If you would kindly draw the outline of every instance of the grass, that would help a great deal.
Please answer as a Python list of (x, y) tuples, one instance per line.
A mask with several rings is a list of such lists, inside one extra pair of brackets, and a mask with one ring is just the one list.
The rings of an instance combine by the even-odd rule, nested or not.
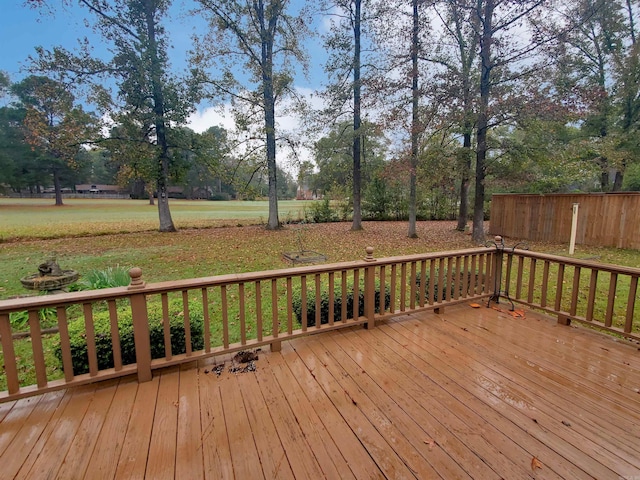
[[(0, 209), (2, 213), (3, 227), (0, 233), (0, 242), (14, 241), (28, 239), (44, 239), (74, 236), (101, 235), (158, 230), (158, 217), (157, 206), (152, 206), (145, 200), (71, 199), (64, 199), (65, 206), (55, 207), (50, 199), (28, 199), (0, 198)], [(216, 226), (259, 224), (265, 223), (268, 216), (268, 203), (264, 201), (202, 201), (170, 200), (170, 206), (173, 220), (178, 228), (208, 228)], [(289, 200), (279, 202), (279, 215), (281, 222), (295, 221), (303, 218), (304, 208), (310, 202)]]
[[(50, 201), (0, 199), (0, 213), (3, 223), (0, 246), (0, 261), (2, 276), (0, 280), (0, 299), (28, 293), (21, 285), (19, 278), (37, 272), (37, 266), (54, 252), (62, 269), (73, 269), (88, 277), (91, 271), (104, 271), (118, 266), (126, 268), (137, 266), (142, 268), (144, 281), (153, 282), (234, 273), (284, 268), (292, 265), (281, 258), (283, 252), (296, 251), (302, 248), (326, 254), (328, 262), (348, 261), (363, 258), (366, 246), (373, 246), (377, 257), (468, 248), (473, 246), (468, 235), (454, 230), (455, 222), (418, 222), (418, 239), (407, 239), (407, 222), (364, 223), (364, 231), (352, 232), (349, 223), (339, 223), (303, 225), (291, 224), (278, 231), (268, 231), (261, 226), (267, 215), (267, 202), (172, 202), (173, 218), (180, 230), (171, 234), (157, 232), (157, 209), (139, 201), (104, 201), (67, 200), (68, 206), (52, 207)], [(640, 265), (640, 251), (580, 246), (573, 257), (635, 267)], [(32, 357), (29, 339), (15, 342), (22, 382), (33, 383)], [(54, 334), (43, 338), (51, 380), (62, 375), (52, 351), (57, 340)], [(280, 202), (280, 219), (302, 217), (305, 205), (298, 202)], [(567, 245), (530, 243), (530, 250), (568, 256)], [(239, 329), (237, 314), (230, 317), (232, 340), (237, 340)], [(598, 312), (606, 307), (607, 288), (599, 289)], [(264, 329), (270, 329), (270, 304), (263, 305)], [(565, 288), (571, 288), (571, 278), (567, 272)], [(4, 377), (0, 375), (0, 391), (5, 388)], [(250, 302), (247, 315), (254, 314)], [(507, 247), (517, 240), (506, 239)], [(580, 285), (589, 285), (587, 279)]]

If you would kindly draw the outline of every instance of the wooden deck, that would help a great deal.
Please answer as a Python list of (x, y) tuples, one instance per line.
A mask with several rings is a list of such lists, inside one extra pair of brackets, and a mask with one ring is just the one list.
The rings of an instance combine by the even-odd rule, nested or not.
[(152, 382), (139, 384), (131, 378), (60, 391), (0, 405), (0, 479), (36, 479), (231, 478), (244, 479), (391, 478), (495, 479), (550, 478), (640, 479), (640, 352), (638, 346), (579, 328), (563, 327), (528, 310), (522, 319), (490, 308), (450, 307), (442, 314), (403, 315), (370, 330), (355, 328), (285, 342), (281, 353), (258, 352), (255, 372), (229, 373), (229, 360), (219, 377), (210, 363), (157, 372)]

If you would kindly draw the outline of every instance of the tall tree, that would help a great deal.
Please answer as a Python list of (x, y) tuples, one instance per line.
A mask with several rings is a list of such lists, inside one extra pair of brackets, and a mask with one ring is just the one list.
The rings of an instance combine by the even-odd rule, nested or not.
[(362, 125), (363, 65), (363, 29), (376, 8), (372, 0), (327, 0), (321, 4), (324, 10), (331, 20), (331, 28), (325, 39), (325, 46), (331, 56), (325, 68), (330, 77), (328, 86), (325, 93), (330, 105), (325, 114), (333, 119), (340, 119), (345, 113), (345, 106), (350, 103), (353, 126), (352, 155), (352, 176), (353, 180), (352, 191), (353, 211), (352, 230), (362, 230), (361, 198), (362, 194), (362, 175), (361, 170), (362, 156), (361, 129)]
[[(268, 229), (279, 229), (276, 153), (277, 144), (276, 105), (287, 96), (294, 96), (292, 85), (294, 73), (293, 63), (301, 64), (306, 69), (306, 59), (300, 44), (306, 30), (304, 19), (289, 14), (291, 1), (284, 0), (198, 0), (200, 7), (198, 14), (207, 20), (209, 27), (208, 33), (199, 39), (193, 61), (201, 68), (214, 74), (201, 73), (200, 80), (211, 98), (231, 98), (232, 105), (236, 106), (237, 120), (241, 128), (249, 129), (260, 116), (261, 132), (264, 144), (269, 187), (268, 192), (269, 204)], [(238, 65), (243, 65), (246, 70), (239, 70)]]
[(420, 50), (420, 21), (419, 0), (412, 0), (412, 25), (411, 48), (411, 76), (412, 84), (411, 86), (412, 98), (411, 143), (410, 171), (409, 192), (409, 215), (408, 238), (418, 238), (416, 225), (417, 215), (417, 174), (419, 150), (420, 121), (419, 114), (419, 98), (420, 94), (419, 83), (419, 66), (418, 62)]
[(38, 76), (29, 76), (12, 87), (13, 92), (20, 100), (25, 109), (23, 124), (26, 142), (43, 153), (53, 180), (55, 195), (55, 205), (59, 206), (63, 205), (61, 179), (61, 173), (66, 168), (76, 168), (76, 158), (83, 144), (87, 143), (95, 134), (96, 121), (93, 116), (84, 112), (81, 106), (75, 104), (75, 98), (68, 90), (64, 84), (46, 77)]
[(616, 155), (611, 147), (614, 141), (615, 114), (613, 105), (617, 88), (617, 75), (616, 66), (622, 66), (617, 61), (627, 56), (628, 50), (632, 42), (625, 42), (625, 36), (630, 34), (633, 39), (633, 15), (630, 9), (631, 30), (626, 30), (623, 0), (573, 0), (565, 4), (564, 17), (560, 17), (552, 29), (556, 32), (562, 32), (561, 41), (551, 53), (558, 61), (557, 82), (568, 98), (575, 97), (582, 122), (582, 130), (589, 138), (596, 139), (593, 151), (596, 153), (595, 162), (599, 165), (601, 172), (600, 184), (603, 191), (611, 190), (609, 178), (611, 170), (615, 171), (618, 178), (613, 189), (621, 187), (622, 165), (614, 160)]
[(419, 0), (396, 0), (377, 5), (371, 29), (375, 49), (381, 53), (375, 64), (375, 72), (370, 75), (370, 95), (376, 98), (377, 109), (383, 111), (382, 117), (387, 128), (397, 129), (399, 134), (407, 138), (407, 147), (401, 149), (404, 162), (394, 162), (394, 170), (402, 165), (409, 185), (408, 200), (408, 237), (417, 238), (416, 222), (417, 218), (417, 173), (424, 132), (433, 118), (426, 107), (434, 101), (432, 93), (423, 86), (430, 73), (424, 66), (425, 49), (430, 48), (430, 39), (433, 35), (431, 31), (428, 11), (429, 3)]
[[(353, 130), (350, 122), (346, 121), (336, 125), (323, 137), (314, 144), (314, 158), (319, 172), (315, 177), (313, 186), (323, 194), (344, 198), (348, 197), (353, 181), (352, 149), (353, 143)], [(374, 172), (380, 168), (384, 162), (387, 146), (387, 141), (379, 128), (374, 124), (364, 121), (361, 126), (361, 137), (363, 141), (361, 179), (363, 187), (373, 178)]]
[(524, 94), (518, 99), (518, 92), (511, 90), (515, 85), (539, 71), (538, 67), (532, 63), (532, 56), (548, 39), (539, 35), (533, 23), (531, 29), (521, 30), (527, 25), (527, 21), (531, 22), (544, 4), (546, 0), (478, 0), (475, 7), (475, 14), (479, 20), (479, 45), (480, 75), (476, 127), (475, 191), (473, 217), (472, 240), (476, 243), (485, 242), (484, 221), (485, 183), (489, 150), (488, 133), (491, 128), (504, 122), (514, 112), (522, 109)]
[[(43, 71), (52, 70), (66, 73), (71, 80), (97, 83), (102, 78), (115, 79), (118, 87), (117, 99), (107, 95), (105, 89), (97, 89), (97, 97), (113, 122), (124, 127), (120, 130), (128, 133), (126, 137), (110, 138), (111, 142), (116, 141), (131, 144), (146, 144), (153, 152), (154, 164), (152, 170), (158, 199), (159, 231), (170, 232), (177, 230), (170, 214), (168, 188), (170, 174), (169, 131), (175, 125), (183, 125), (195, 102), (187, 81), (175, 78), (170, 74), (167, 50), (167, 35), (163, 26), (171, 0), (78, 0), (81, 6), (87, 8), (93, 19), (93, 26), (110, 46), (114, 54), (112, 59), (104, 61), (92, 57), (86, 41), (78, 55), (57, 47), (52, 51), (39, 50), (39, 57), (34, 62), (34, 68)], [(37, 0), (30, 0), (34, 3), (42, 3)]]
[(476, 12), (478, 0), (459, 0), (454, 2), (448, 1), (435, 2), (432, 9), (442, 28), (436, 29), (442, 33), (435, 41), (434, 49), (424, 58), (439, 70), (435, 80), (440, 86), (440, 101), (448, 105), (447, 112), (457, 132), (462, 135), (462, 144), (456, 155), (460, 169), (459, 205), (457, 229), (464, 232), (469, 215), (469, 191), (471, 182), (473, 149), (472, 150), (473, 131), (476, 119), (474, 108), (477, 100), (477, 75), (479, 51), (480, 17)]

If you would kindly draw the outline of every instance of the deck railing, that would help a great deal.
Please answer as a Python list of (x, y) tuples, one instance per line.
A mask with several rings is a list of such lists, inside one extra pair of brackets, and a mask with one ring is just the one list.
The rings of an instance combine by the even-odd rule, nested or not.
[[(376, 259), (369, 247), (364, 260), (146, 284), (138, 267), (130, 270), (131, 284), (126, 287), (23, 298), (0, 301), (0, 330), (3, 371), (0, 375), (0, 402), (67, 387), (134, 374), (142, 381), (150, 380), (154, 369), (218, 355), (265, 346), (278, 350), (282, 341), (308, 334), (357, 325), (374, 326), (375, 322), (395, 315), (429, 309), (440, 310), (447, 305), (481, 299), (504, 303), (510, 300), (556, 315), (560, 323), (567, 324), (574, 320), (639, 340), (640, 316), (638, 281), (640, 269), (603, 264), (520, 250), (482, 248)], [(26, 332), (12, 326), (11, 318), (17, 315), (28, 319)], [(43, 311), (57, 326), (46, 329), (40, 324)]]
[[(398, 314), (428, 309), (439, 310), (448, 305), (491, 295), (494, 249), (483, 248), (376, 259), (369, 247), (363, 260), (148, 284), (143, 281), (141, 269), (131, 269), (131, 284), (127, 287), (6, 300), (0, 302), (0, 332), (4, 370), (0, 378), (0, 402), (48, 391), (133, 374), (141, 381), (150, 380), (154, 369), (227, 353), (270, 345), (273, 350), (278, 350), (282, 341), (303, 335), (362, 324), (370, 328), (379, 320)], [(16, 315), (28, 316), (28, 332), (18, 332), (11, 326), (11, 317)], [(43, 311), (55, 320), (56, 328), (44, 330), (40, 321)]]
[(502, 280), (501, 285), (502, 297), (557, 316), (559, 323), (566, 325), (573, 321), (596, 327), (629, 338), (640, 340), (640, 293), (638, 289), (639, 269), (570, 258), (518, 249), (501, 251), (498, 245), (498, 255), (494, 255), (494, 262), (502, 262), (501, 269), (494, 265), (494, 270), (501, 272)]

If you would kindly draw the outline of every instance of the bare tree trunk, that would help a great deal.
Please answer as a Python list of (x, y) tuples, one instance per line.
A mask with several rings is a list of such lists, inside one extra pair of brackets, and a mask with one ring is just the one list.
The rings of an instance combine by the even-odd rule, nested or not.
[[(472, 34), (472, 38), (466, 38), (463, 32), (463, 21), (458, 8), (454, 6), (452, 10), (461, 64), (463, 107), (463, 144), (462, 157), (459, 165), (461, 169), (460, 177), (459, 206), (457, 230), (465, 232), (469, 215), (469, 190), (471, 182), (472, 156), (473, 107), (472, 81), (471, 77), (475, 56), (477, 40), (477, 33)], [(479, 14), (472, 17), (473, 32), (479, 31), (481, 17)]]
[(159, 69), (160, 60), (158, 56), (154, 14), (154, 7), (150, 2), (145, 4), (146, 22), (149, 46), (150, 68), (153, 91), (154, 110), (156, 133), (159, 150), (157, 180), (158, 209), (160, 228), (160, 232), (173, 232), (177, 231), (172, 219), (169, 207), (168, 185), (169, 167), (168, 145), (166, 134), (164, 100), (161, 75)]
[(354, 113), (353, 164), (353, 218), (351, 230), (355, 231), (362, 230), (361, 195), (361, 92), (361, 0), (355, 0), (354, 37), (354, 82), (353, 86), (354, 94)]
[(258, 15), (261, 27), (262, 47), (262, 57), (261, 57), (265, 123), (266, 135), (266, 149), (268, 176), (268, 189), (269, 209), (267, 229), (274, 230), (280, 227), (278, 215), (276, 151), (275, 122), (275, 101), (273, 83), (273, 44), (277, 23), (277, 15), (270, 16), (268, 26), (265, 25), (264, 6), (261, 0), (258, 4)]
[(59, 174), (59, 169), (55, 166), (52, 171), (54, 184), (55, 200), (55, 206), (63, 206), (63, 201), (61, 189), (61, 184)]
[(419, 23), (418, 0), (412, 0), (413, 14), (413, 23), (411, 53), (412, 65), (412, 114), (411, 137), (410, 179), (409, 192), (409, 215), (408, 238), (418, 238), (416, 226), (417, 214), (417, 171), (418, 161), (419, 121), (418, 109), (419, 107), (419, 78), (418, 61), (419, 39), (418, 35), (419, 31)]
[(493, 31), (492, 23), (494, 6), (494, 0), (486, 0), (482, 16), (483, 24), (480, 53), (481, 61), (480, 100), (478, 108), (477, 137), (475, 195), (473, 221), (472, 241), (477, 244), (485, 242), (484, 221), (485, 182), (486, 168), (488, 117), (488, 110), (491, 87), (491, 47)]
[(459, 202), (460, 200), (457, 228), (458, 231), (465, 231), (469, 214), (469, 192), (471, 173), (471, 134), (466, 130), (463, 139), (463, 151), (464, 157), (461, 163), (461, 182), (459, 194)]
[(613, 192), (618, 192), (622, 190), (623, 178), (623, 172), (619, 170), (616, 170), (615, 175), (614, 181), (612, 189)]

